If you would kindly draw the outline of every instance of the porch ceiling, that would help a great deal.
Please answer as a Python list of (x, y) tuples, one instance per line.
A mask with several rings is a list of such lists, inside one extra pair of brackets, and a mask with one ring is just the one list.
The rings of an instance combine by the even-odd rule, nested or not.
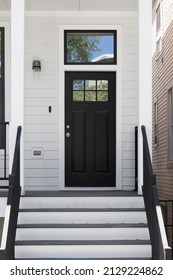
[[(31, 11), (97, 11), (133, 11), (137, 10), (137, 4), (138, 0), (84, 0), (32, 0), (26, 0), (26, 10)], [(9, 11), (11, 8), (11, 0), (0, 0), (0, 11)]]

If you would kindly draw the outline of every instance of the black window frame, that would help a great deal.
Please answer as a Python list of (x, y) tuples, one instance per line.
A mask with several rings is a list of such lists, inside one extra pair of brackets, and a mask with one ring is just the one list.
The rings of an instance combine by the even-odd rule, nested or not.
[[(64, 30), (64, 64), (67, 65), (117, 65), (117, 30), (103, 30), (105, 29), (99, 30), (90, 30), (86, 29), (88, 30)], [(67, 59), (67, 34), (69, 34), (70, 33), (90, 33), (88, 34), (97, 33), (101, 33), (99, 34), (106, 33), (113, 33), (114, 35), (114, 55), (113, 62), (68, 62)]]
[(4, 27), (0, 27), (1, 39), (1, 72), (0, 83), (2, 83), (0, 86), (1, 86), (2, 94), (0, 97), (0, 123), (4, 123), (0, 125), (0, 149), (4, 149), (5, 145), (4, 134), (5, 116), (5, 29)]

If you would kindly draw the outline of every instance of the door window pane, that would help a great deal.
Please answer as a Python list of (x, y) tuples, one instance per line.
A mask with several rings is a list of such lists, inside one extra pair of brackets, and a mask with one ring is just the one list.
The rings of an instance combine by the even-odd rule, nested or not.
[(91, 91), (86, 91), (85, 94), (85, 101), (91, 101), (89, 102), (96, 101), (96, 91), (93, 91), (89, 92)]
[(96, 90), (96, 80), (85, 80), (85, 90)]
[(65, 64), (92, 64), (90, 63), (97, 64), (116, 64), (116, 43), (117, 45), (116, 39), (116, 31), (99, 31), (101, 30), (95, 31), (73, 31), (65, 31)]
[(108, 91), (98, 91), (97, 94), (97, 101), (105, 102), (108, 101)]
[(107, 102), (109, 98), (108, 84), (108, 80), (74, 80), (73, 83), (73, 98), (72, 98), (74, 102), (85, 102), (83, 101), (90, 102), (97, 102), (95, 101), (102, 102)]
[(73, 91), (73, 101), (84, 101), (84, 91)]
[(84, 80), (74, 80), (73, 83), (73, 90), (84, 90)]
[(108, 81), (106, 80), (97, 80), (97, 90), (108, 90)]

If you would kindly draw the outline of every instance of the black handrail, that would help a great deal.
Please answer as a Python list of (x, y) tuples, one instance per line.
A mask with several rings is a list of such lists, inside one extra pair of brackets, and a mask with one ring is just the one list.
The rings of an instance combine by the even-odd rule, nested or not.
[(0, 176), (0, 180), (8, 180), (7, 171), (7, 127), (9, 124), (9, 122), (0, 122), (0, 150), (3, 150), (4, 151), (3, 160), (3, 170), (4, 168), (3, 176)]
[(4, 248), (1, 248), (0, 253), (0, 259), (14, 259), (14, 255), (15, 239), (17, 222), (19, 206), (21, 189), (20, 184), (20, 143), (21, 131), (21, 127), (19, 126), (17, 130), (17, 134), (15, 148), (11, 175), (9, 175), (9, 187), (7, 203), (7, 209), (10, 211), (7, 211), (7, 216), (4, 218), (8, 220), (3, 222), (9, 227), (6, 230), (6, 240)]
[(135, 130), (135, 189), (133, 190), (137, 191), (138, 187), (138, 128), (136, 125)]
[(161, 210), (158, 194), (156, 183), (156, 176), (153, 172), (147, 137), (145, 128), (146, 127), (142, 126), (143, 144), (143, 192), (144, 200), (146, 211), (148, 223), (150, 235), (152, 250), (152, 259), (158, 260), (161, 259), (171, 259), (171, 249), (168, 245)]

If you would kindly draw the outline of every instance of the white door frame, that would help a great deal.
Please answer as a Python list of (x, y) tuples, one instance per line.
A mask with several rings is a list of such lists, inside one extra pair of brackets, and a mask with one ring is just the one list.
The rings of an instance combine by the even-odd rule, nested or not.
[[(116, 189), (122, 190), (122, 26), (118, 25), (94, 25), (90, 26), (86, 25), (63, 25), (59, 27), (59, 88), (59, 189), (65, 189), (65, 72), (68, 71), (109, 71), (116, 72), (116, 94), (116, 112), (116, 168), (115, 172), (116, 176)], [(64, 30), (117, 30), (117, 65), (64, 65)]]

